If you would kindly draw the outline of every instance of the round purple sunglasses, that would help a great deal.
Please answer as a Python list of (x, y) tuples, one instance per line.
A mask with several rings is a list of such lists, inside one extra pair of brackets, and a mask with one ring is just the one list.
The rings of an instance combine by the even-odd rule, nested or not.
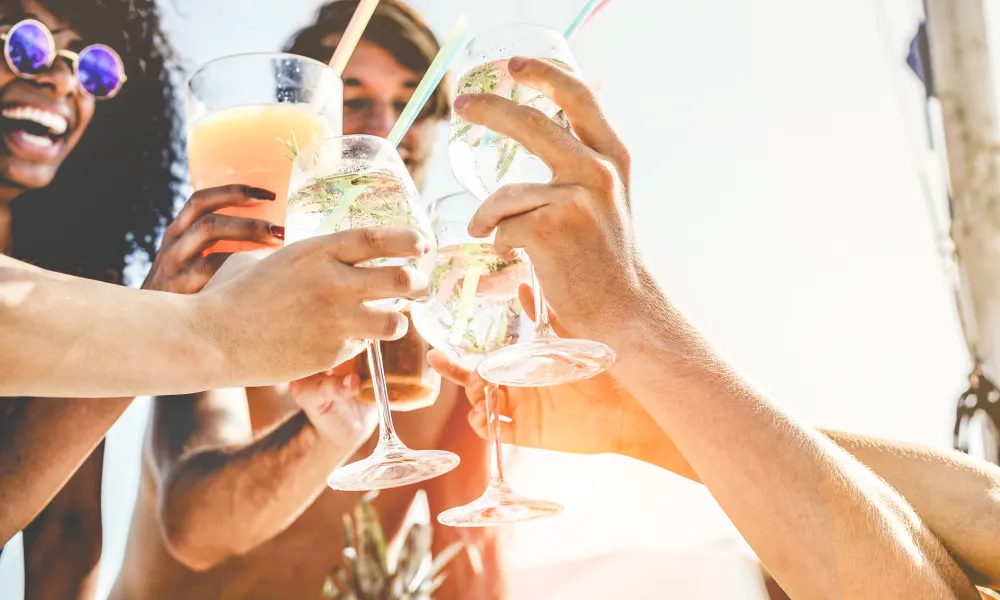
[(42, 23), (33, 19), (25, 19), (12, 26), (10, 30), (0, 36), (4, 44), (4, 56), (11, 71), (19, 77), (34, 79), (51, 68), (57, 57), (63, 57), (72, 64), (75, 76), (82, 90), (97, 99), (111, 99), (118, 93), (126, 81), (123, 62), (114, 50), (104, 44), (91, 44), (78, 53), (63, 49), (57, 51), (52, 32)]

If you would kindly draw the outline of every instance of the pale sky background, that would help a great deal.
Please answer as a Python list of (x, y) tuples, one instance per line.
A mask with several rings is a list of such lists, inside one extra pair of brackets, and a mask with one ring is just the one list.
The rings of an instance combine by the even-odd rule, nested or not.
[[(902, 61), (918, 18), (918, 2), (907, 0), (616, 0), (573, 43), (581, 68), (595, 85), (611, 119), (629, 145), (634, 158), (633, 194), (639, 234), (647, 260), (672, 298), (746, 374), (791, 411), (813, 425), (949, 446), (956, 398), (966, 385), (968, 362), (917, 167), (933, 160), (926, 150), (920, 87)], [(762, 598), (738, 535), (704, 489), (627, 459), (570, 457), (518, 450), (511, 479), (520, 492), (565, 503), (565, 515), (511, 530), (518, 598), (672, 597), (689, 599)], [(164, 3), (170, 35), (190, 66), (228, 53), (278, 49), (293, 30), (310, 21), (318, 0), (176, 0)], [(100, 589), (108, 591), (124, 552), (124, 536), (134, 498), (147, 401), (139, 401), (112, 431), (106, 463), (104, 562)], [(463, 8), (477, 29), (521, 20), (564, 29), (583, 0), (413, 0), (442, 36)], [(0, 598), (21, 597), (18, 543), (0, 561)], [(426, 198), (458, 189), (441, 152)]]

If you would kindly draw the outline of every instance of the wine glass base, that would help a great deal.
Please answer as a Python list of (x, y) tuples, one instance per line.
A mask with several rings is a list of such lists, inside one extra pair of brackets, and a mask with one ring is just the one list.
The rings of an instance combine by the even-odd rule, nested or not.
[(567, 384), (588, 379), (604, 371), (614, 363), (616, 353), (607, 345), (591, 340), (543, 337), (527, 343), (508, 346), (489, 355), (478, 365), (478, 372), (482, 378), (494, 384), (514, 387), (537, 387)]
[(399, 487), (417, 483), (443, 475), (458, 466), (460, 460), (458, 456), (450, 452), (438, 450), (414, 450), (404, 447), (381, 452), (377, 451), (367, 458), (336, 469), (328, 476), (327, 483), (332, 489), (344, 491), (366, 491)]
[(563, 506), (554, 502), (532, 499), (521, 496), (506, 488), (490, 488), (478, 499), (469, 504), (447, 510), (438, 515), (438, 522), (446, 526), (457, 527), (485, 527), (498, 526), (555, 516), (563, 511)]

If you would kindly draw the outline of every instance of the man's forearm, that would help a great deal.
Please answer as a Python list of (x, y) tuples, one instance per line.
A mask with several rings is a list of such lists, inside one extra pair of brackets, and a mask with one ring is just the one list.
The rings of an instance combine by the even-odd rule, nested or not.
[(941, 546), (895, 491), (816, 431), (803, 426), (745, 383), (667, 303), (637, 313), (650, 316), (631, 320), (619, 333), (596, 332), (618, 343), (619, 359), (613, 371), (675, 444), (771, 572), (794, 597), (931, 597), (973, 597), (974, 590)]
[(984, 461), (975, 460), (962, 453), (826, 430), (824, 434), (883, 478), (905, 498), (924, 522), (959, 562), (977, 585), (993, 587), (1000, 585), (1000, 555), (997, 551), (997, 540), (1000, 536), (1000, 467)]
[(321, 434), (300, 411), (270, 432), (248, 445), (237, 448), (206, 450), (182, 459), (161, 483), (160, 520), (167, 544), (175, 558), (193, 570), (205, 570), (232, 556), (246, 553), (283, 531), (310, 505), (325, 487), (326, 476), (357, 449), (353, 441), (332, 441)]
[(51, 273), (0, 255), (0, 396), (100, 397), (187, 393), (228, 384), (210, 379), (226, 374), (224, 354), (198, 316), (198, 302), (194, 297), (138, 290)]
[[(959, 563), (973, 582), (978, 585), (992, 587), (1000, 586), (1000, 556), (996, 551), (996, 541), (1000, 536), (1000, 467), (984, 461), (975, 460), (961, 453), (848, 433), (820, 430), (822, 434), (853, 456), (892, 486), (913, 508), (919, 517)], [(650, 419), (641, 425), (644, 432), (633, 440), (634, 444), (624, 454), (700, 482), (690, 465), (667, 435)]]
[(31, 398), (18, 401), (18, 405), (7, 418), (0, 421), (0, 546), (29, 524), (48, 504), (102, 440), (107, 431), (130, 404), (132, 398), (98, 399)]

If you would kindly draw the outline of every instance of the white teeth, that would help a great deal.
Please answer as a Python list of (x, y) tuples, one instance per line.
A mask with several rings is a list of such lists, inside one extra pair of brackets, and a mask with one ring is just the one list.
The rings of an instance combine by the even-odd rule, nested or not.
[(30, 121), (46, 127), (52, 135), (58, 136), (64, 134), (68, 128), (68, 123), (66, 119), (56, 113), (28, 106), (18, 106), (5, 108), (1, 113), (4, 118), (12, 120)]
[(51, 148), (55, 143), (51, 138), (44, 136), (38, 136), (23, 131), (19, 133), (22, 140), (29, 145), (39, 148)]

